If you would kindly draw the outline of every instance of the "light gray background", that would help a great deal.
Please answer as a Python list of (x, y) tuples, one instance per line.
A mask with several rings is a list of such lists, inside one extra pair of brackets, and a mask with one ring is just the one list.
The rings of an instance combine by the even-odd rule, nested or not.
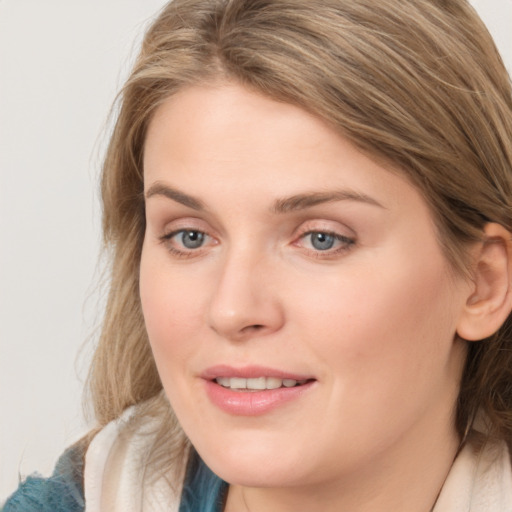
[[(105, 124), (109, 107), (132, 61), (134, 47), (149, 19), (163, 4), (163, 0), (0, 0), (0, 503), (17, 486), (18, 474), (26, 475), (34, 471), (49, 474), (57, 457), (65, 447), (80, 437), (88, 429), (82, 413), (81, 394), (101, 309), (101, 298), (96, 287), (100, 232), (97, 180), (105, 138)], [(510, 71), (512, 67), (512, 0), (473, 0), (492, 32)]]

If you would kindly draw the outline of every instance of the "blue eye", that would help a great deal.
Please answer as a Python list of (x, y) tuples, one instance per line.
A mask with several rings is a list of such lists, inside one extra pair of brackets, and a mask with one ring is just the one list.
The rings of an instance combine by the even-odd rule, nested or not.
[(198, 229), (188, 228), (177, 229), (166, 234), (160, 237), (160, 241), (171, 255), (177, 258), (192, 258), (199, 257), (217, 244), (216, 239), (205, 232)]
[(300, 244), (305, 248), (317, 255), (324, 253), (325, 256), (333, 256), (348, 250), (355, 244), (355, 239), (340, 234), (335, 232), (323, 231), (308, 231), (301, 236), (302, 243)]
[(182, 230), (175, 233), (174, 234), (178, 241), (187, 249), (196, 249), (200, 247), (204, 244), (206, 236), (205, 233), (195, 230)]
[(336, 236), (332, 234), (321, 232), (312, 232), (307, 235), (311, 238), (310, 239), (311, 246), (315, 249), (321, 251), (325, 251), (333, 248), (337, 240)]

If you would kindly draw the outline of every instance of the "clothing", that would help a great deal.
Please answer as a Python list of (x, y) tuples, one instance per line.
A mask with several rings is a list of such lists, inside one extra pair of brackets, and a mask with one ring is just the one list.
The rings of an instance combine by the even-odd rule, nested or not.
[(442, 489), (433, 512), (512, 512), (512, 474), (510, 454), (505, 442), (490, 442), (486, 443), (484, 435), (477, 431), (471, 431), (464, 447), (455, 460)]
[(109, 424), (97, 434), (85, 452), (85, 447), (82, 442), (72, 446), (61, 456), (51, 477), (29, 476), (6, 502), (1, 512), (175, 512), (222, 512), (224, 500), (228, 486), (207, 467), (193, 449), (187, 455), (186, 476), (184, 470), (177, 471), (174, 476), (175, 488), (170, 487), (167, 479), (162, 477), (142, 487), (141, 483), (144, 479), (146, 454), (154, 439), (155, 419), (143, 417), (134, 428), (132, 420), (133, 408), (126, 411), (121, 418)]
[[(139, 426), (127, 428), (132, 412), (128, 410), (122, 417), (106, 426), (91, 442), (85, 458), (84, 486), (85, 494), (85, 512), (221, 512), (228, 485), (209, 470), (194, 452), (190, 453), (187, 474), (180, 468), (173, 477), (177, 485), (172, 489), (167, 478), (161, 477), (144, 486), (140, 485), (144, 478), (145, 458), (153, 441), (154, 420), (147, 418), (140, 420)], [(464, 446), (455, 460), (432, 512), (512, 512), (512, 468), (507, 446), (504, 442), (485, 442), (484, 435), (477, 431), (471, 431)], [(32, 492), (26, 495), (26, 487), (32, 480), (27, 480), (6, 504), (3, 512), (83, 512), (81, 495), (76, 496), (77, 484), (77, 475), (80, 471), (80, 464), (76, 460), (76, 452), (70, 451), (61, 461), (56, 470), (58, 485), (50, 484), (51, 491), (38, 496), (34, 505)], [(62, 503), (55, 505), (59, 492)], [(64, 508), (69, 501), (70, 507)]]
[(51, 477), (46, 478), (36, 475), (30, 476), (20, 485), (18, 489), (8, 500), (1, 512), (83, 512), (85, 505), (83, 487), (83, 456), (84, 446), (77, 444), (68, 449), (60, 458)]

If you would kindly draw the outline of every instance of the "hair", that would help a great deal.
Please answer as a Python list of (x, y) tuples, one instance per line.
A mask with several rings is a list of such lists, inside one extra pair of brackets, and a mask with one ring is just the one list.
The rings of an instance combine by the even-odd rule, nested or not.
[[(145, 330), (139, 295), (139, 266), (145, 227), (142, 166), (145, 136), (155, 110), (169, 97), (187, 86), (225, 81), (238, 83), (273, 99), (294, 104), (321, 118), (367, 154), (389, 164), (416, 186), (430, 207), (442, 249), (455, 272), (469, 273), (468, 244), (481, 240), (485, 223), (493, 221), (512, 231), (512, 96), (510, 78), (487, 30), (467, 0), (245, 0), (174, 0), (165, 6), (147, 32), (134, 68), (119, 96), (117, 118), (104, 164), (101, 186), (104, 241), (111, 257), (111, 283), (103, 326), (90, 373), (90, 387), (97, 418), (101, 426), (120, 415), (128, 406), (145, 402), (140, 413), (161, 417), (160, 445), (170, 459), (180, 457), (187, 442), (165, 398)], [(468, 343), (468, 355), (460, 386), (455, 422), (461, 439), (480, 409), (488, 416), (491, 434), (512, 443), (512, 322), (510, 317), (496, 334), (486, 340)]]

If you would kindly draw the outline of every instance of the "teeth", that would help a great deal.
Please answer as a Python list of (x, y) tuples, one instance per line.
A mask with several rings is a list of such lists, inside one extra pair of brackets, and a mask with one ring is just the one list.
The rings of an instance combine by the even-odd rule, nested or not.
[(270, 378), (267, 378), (267, 388), (270, 389), (276, 389), (281, 387), (283, 383), (282, 379), (272, 377), (268, 377)]
[(221, 378), (217, 378), (216, 381), (217, 383), (224, 387), (230, 387), (230, 379), (226, 377), (219, 377)]
[(242, 389), (255, 390), (276, 389), (281, 387), (285, 387), (289, 388), (298, 385), (306, 384), (306, 380), (299, 381), (291, 379), (281, 379), (273, 377), (243, 378), (231, 377), (233, 378), (225, 377), (219, 377), (214, 380), (222, 386), (226, 388), (242, 390)]
[(262, 377), (258, 378), (251, 378), (247, 379), (247, 386), (246, 386), (248, 389), (263, 390), (267, 388), (266, 378), (265, 377)]
[(230, 381), (230, 387), (238, 389), (243, 389), (247, 388), (247, 379), (243, 378), (231, 378)]

